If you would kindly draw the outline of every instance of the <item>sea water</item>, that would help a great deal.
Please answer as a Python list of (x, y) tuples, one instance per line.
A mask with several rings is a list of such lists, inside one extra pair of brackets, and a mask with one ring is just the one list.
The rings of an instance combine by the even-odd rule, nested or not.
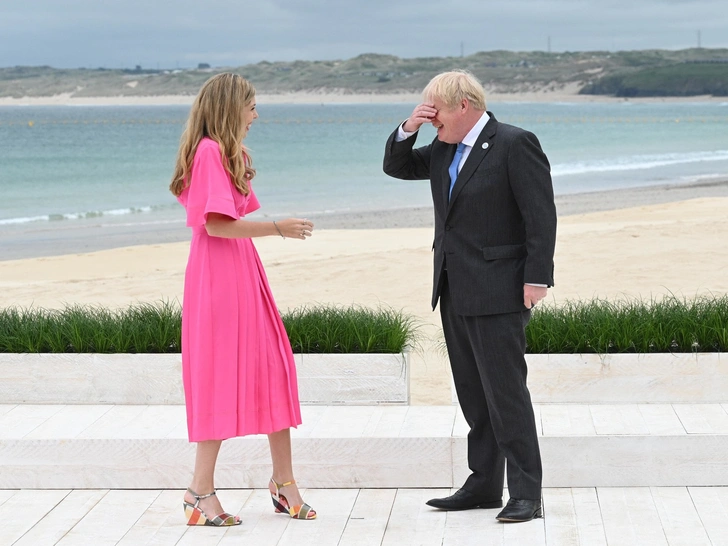
[[(183, 211), (168, 190), (179, 140), (190, 107), (184, 106), (0, 106), (0, 232), (5, 228), (77, 221), (93, 217), (141, 223), (183, 221)], [(517, 125), (536, 133), (550, 161), (556, 194), (670, 184), (728, 175), (728, 103), (669, 102), (635, 103), (627, 101), (604, 103), (498, 103), (489, 105), (499, 121)], [(430, 203), (428, 182), (392, 180), (381, 171), (385, 141), (398, 124), (410, 114), (413, 104), (258, 105), (259, 117), (245, 142), (258, 172), (253, 184), (263, 209), (257, 214), (275, 217), (424, 206)], [(418, 138), (418, 145), (425, 145), (436, 136), (431, 126), (424, 126)]]

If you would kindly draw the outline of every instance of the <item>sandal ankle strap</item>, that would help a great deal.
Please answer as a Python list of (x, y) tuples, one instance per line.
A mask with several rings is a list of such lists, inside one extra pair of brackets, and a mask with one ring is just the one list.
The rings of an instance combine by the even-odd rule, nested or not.
[(280, 483), (276, 482), (272, 477), (271, 480), (276, 486), (279, 489), (283, 487), (284, 487), (295, 484), (296, 482), (297, 481), (293, 480), (283, 483)]
[(204, 495), (200, 495), (194, 491), (187, 487), (187, 491), (199, 502), (201, 500), (214, 496), (216, 496), (216, 491), (215, 489), (210, 493)]

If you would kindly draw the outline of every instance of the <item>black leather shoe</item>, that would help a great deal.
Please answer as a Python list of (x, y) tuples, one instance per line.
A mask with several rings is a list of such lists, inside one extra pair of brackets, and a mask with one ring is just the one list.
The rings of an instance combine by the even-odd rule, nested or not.
[(443, 510), (453, 511), (460, 510), (464, 510), (481, 508), (486, 509), (491, 508), (501, 508), (503, 505), (502, 499), (487, 499), (469, 492), (463, 489), (460, 489), (449, 497), (433, 499), (426, 502), (427, 505)]
[(543, 513), (541, 500), (516, 499), (511, 498), (504, 509), (496, 516), (496, 519), (503, 522), (524, 522), (529, 521), (535, 518), (543, 518)]

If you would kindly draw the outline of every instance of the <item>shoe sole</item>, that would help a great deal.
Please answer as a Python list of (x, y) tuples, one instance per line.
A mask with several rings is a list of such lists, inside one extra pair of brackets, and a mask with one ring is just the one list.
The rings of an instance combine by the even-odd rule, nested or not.
[(471, 506), (459, 508), (449, 508), (437, 506), (429, 503), (425, 503), (429, 506), (445, 511), (460, 511), (472, 509), (494, 509), (503, 507), (503, 501), (492, 501)]

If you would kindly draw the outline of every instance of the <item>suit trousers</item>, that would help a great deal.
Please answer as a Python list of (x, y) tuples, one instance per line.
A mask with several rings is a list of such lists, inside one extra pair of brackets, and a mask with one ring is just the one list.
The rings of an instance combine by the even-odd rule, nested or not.
[(541, 499), (542, 468), (533, 408), (526, 382), (527, 370), (525, 359), (525, 328), (530, 318), (530, 311), (478, 316), (464, 316), (456, 314), (452, 306), (449, 283), (445, 277), (440, 296), (440, 310), (444, 334), (459, 402), (470, 429), (467, 440), (469, 468), (473, 471), (462, 488), (487, 499), (500, 499), (503, 493), (505, 464), (507, 460), (507, 480), (510, 497), (520, 499)]

